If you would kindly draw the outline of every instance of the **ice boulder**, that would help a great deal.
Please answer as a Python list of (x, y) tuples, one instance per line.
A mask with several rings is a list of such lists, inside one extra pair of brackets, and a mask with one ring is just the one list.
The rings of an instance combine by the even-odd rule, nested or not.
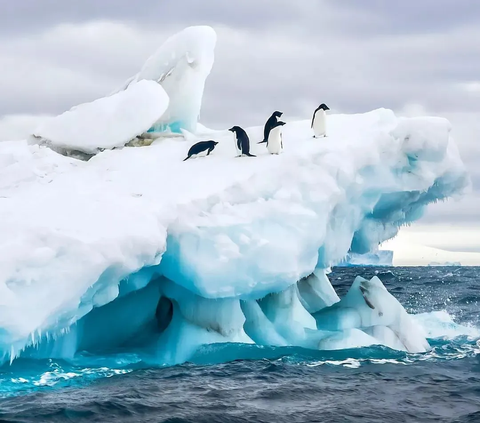
[(169, 99), (163, 88), (153, 81), (141, 81), (130, 84), (127, 89), (109, 97), (101, 98), (89, 103), (80, 104), (58, 116), (44, 121), (34, 132), (29, 142), (46, 145), (60, 152), (76, 151), (92, 155), (104, 150), (123, 146), (147, 130), (159, 117), (163, 115), (169, 104)]
[(139, 73), (126, 81), (120, 90), (125, 89), (133, 83), (144, 79), (155, 81), (164, 88), (170, 99), (169, 106), (165, 114), (152, 125), (150, 132), (170, 132), (179, 133), (182, 129), (195, 133), (201, 107), (205, 83), (214, 63), (214, 51), (216, 43), (216, 34), (212, 27), (206, 26), (189, 27), (167, 39), (163, 45), (146, 61)]
[(379, 341), (378, 343), (413, 352), (425, 352), (429, 347), (425, 335), (420, 327), (406, 311), (396, 298), (389, 293), (379, 278), (375, 276), (368, 281), (361, 277), (357, 277), (345, 297), (339, 302), (314, 314), (317, 322), (317, 328), (322, 330), (337, 331), (349, 331), (353, 329), (362, 329)]

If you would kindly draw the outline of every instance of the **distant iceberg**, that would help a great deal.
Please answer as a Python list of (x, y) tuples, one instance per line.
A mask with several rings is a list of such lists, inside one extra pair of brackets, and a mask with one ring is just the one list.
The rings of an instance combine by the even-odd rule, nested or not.
[(450, 267), (450, 266), (454, 267), (458, 267), (462, 266), (461, 262), (432, 262), (427, 265), (430, 267)]
[(393, 258), (394, 252), (390, 250), (378, 250), (373, 252), (362, 254), (348, 253), (346, 257), (336, 266), (340, 267), (365, 266), (393, 266)]
[[(86, 162), (52, 152), (49, 143), (30, 145), (25, 141), (0, 143), (0, 359), (7, 361), (17, 357), (73, 359), (78, 353), (99, 354), (121, 348), (143, 353), (156, 364), (174, 364), (190, 360), (201, 345), (228, 342), (330, 349), (359, 347), (376, 343), (413, 352), (422, 352), (429, 347), (422, 330), (377, 279), (356, 278), (348, 295), (340, 300), (327, 277), (327, 268), (340, 263), (347, 254), (366, 254), (397, 234), (401, 227), (418, 219), (428, 205), (462, 192), (470, 181), (450, 133), (449, 121), (439, 118), (397, 118), (391, 110), (380, 109), (362, 114), (329, 116), (329, 138), (313, 140), (309, 120), (287, 123), (283, 134), (284, 154), (272, 157), (262, 145), (251, 145), (256, 158), (238, 159), (230, 132), (202, 130), (204, 136), (220, 142), (209, 158), (182, 162), (191, 144), (180, 137), (166, 137), (146, 147), (110, 149), (156, 122), (195, 124), (205, 76), (213, 58), (202, 53), (212, 50), (213, 33), (207, 29), (207, 49), (176, 48), (165, 48), (156, 58), (170, 52), (178, 65), (161, 67), (152, 62), (151, 73), (140, 74), (116, 94), (77, 109), (47, 125), (44, 133), (57, 146), (98, 153)], [(123, 111), (137, 106), (143, 90), (149, 106), (129, 122), (120, 122)], [(92, 119), (93, 104), (103, 104), (105, 122)], [(178, 87), (177, 82), (192, 75), (189, 69), (202, 69), (191, 84)], [(246, 128), (251, 139), (261, 139), (263, 127)], [(172, 77), (172, 85), (155, 83), (162, 74), (161, 83)], [(130, 94), (135, 101), (130, 105), (123, 102)], [(168, 120), (157, 120), (166, 108)], [(99, 127), (87, 127), (90, 119)], [(172, 53), (184, 51), (180, 58)], [(192, 89), (192, 104), (187, 104)]]

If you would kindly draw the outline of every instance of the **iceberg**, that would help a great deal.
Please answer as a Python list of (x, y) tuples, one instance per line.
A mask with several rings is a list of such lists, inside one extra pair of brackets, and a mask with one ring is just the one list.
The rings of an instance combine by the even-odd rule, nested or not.
[(346, 257), (339, 263), (336, 265), (339, 267), (368, 266), (393, 266), (393, 258), (394, 252), (390, 250), (378, 250), (363, 254), (348, 253)]
[[(205, 28), (188, 31), (172, 39), (119, 93), (78, 108), (45, 124), (44, 135), (53, 142), (41, 145), (26, 142), (0, 142), (0, 361), (11, 361), (19, 357), (72, 359), (81, 353), (98, 354), (120, 348), (141, 353), (155, 364), (175, 364), (190, 360), (203, 345), (222, 343), (249, 343), (322, 349), (350, 348), (378, 344), (412, 352), (428, 350), (428, 343), (417, 323), (375, 277), (369, 281), (357, 277), (347, 295), (340, 300), (328, 278), (328, 269), (349, 254), (367, 254), (398, 233), (401, 227), (418, 219), (428, 205), (461, 193), (470, 183), (451, 133), (449, 121), (441, 118), (397, 118), (391, 110), (381, 109), (362, 114), (329, 116), (329, 138), (313, 140), (309, 120), (288, 123), (283, 132), (284, 154), (273, 157), (260, 145), (251, 145), (255, 158), (236, 158), (234, 141), (229, 131), (210, 131), (202, 126), (202, 137), (219, 141), (211, 156), (183, 162), (193, 137), (163, 137), (142, 148), (114, 148), (152, 125), (182, 122), (182, 127), (195, 124), (206, 77), (211, 64), (215, 34)], [(116, 112), (138, 106), (144, 95), (147, 108), (119, 131), (123, 114)], [(86, 162), (54, 152), (50, 147), (68, 148), (97, 153)], [(203, 50), (204, 37), (190, 46), (192, 31), (209, 34), (209, 49)], [(246, 128), (251, 139), (261, 139), (263, 127)], [(93, 119), (99, 103), (105, 106), (104, 121)], [(94, 128), (85, 128), (91, 118)]]
[(462, 266), (461, 262), (431, 262), (427, 265), (430, 267), (460, 267)]

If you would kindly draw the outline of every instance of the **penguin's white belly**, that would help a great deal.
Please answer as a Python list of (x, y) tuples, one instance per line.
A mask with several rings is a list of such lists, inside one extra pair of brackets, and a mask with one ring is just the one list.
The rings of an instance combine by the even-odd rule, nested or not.
[(237, 155), (242, 155), (243, 152), (242, 151), (239, 147), (238, 144), (238, 140), (236, 134), (233, 135), (233, 136), (235, 148)]
[(275, 129), (270, 132), (268, 139), (267, 149), (270, 154), (278, 154), (283, 150), (282, 145), (282, 141), (281, 134), (278, 130), (277, 132)]
[(191, 159), (193, 159), (206, 156), (208, 152), (208, 150), (208, 149), (201, 152), (194, 154), (192, 154)]
[(326, 135), (326, 117), (325, 112), (322, 110), (316, 113), (313, 124), (313, 128), (315, 136), (317, 137)]

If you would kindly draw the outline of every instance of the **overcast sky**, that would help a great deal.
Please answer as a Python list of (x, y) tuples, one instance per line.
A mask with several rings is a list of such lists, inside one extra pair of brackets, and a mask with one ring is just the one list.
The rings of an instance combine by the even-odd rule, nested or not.
[[(215, 65), (207, 82), (202, 112), (202, 122), (208, 126), (221, 128), (234, 123), (246, 126), (262, 124), (273, 109), (284, 110), (286, 119), (308, 118), (319, 102), (326, 102), (334, 112), (363, 112), (380, 107), (392, 108), (399, 114), (428, 114), (445, 116), (451, 120), (461, 153), (472, 174), (473, 194), (462, 201), (433, 207), (419, 224), (443, 230), (456, 222), (480, 232), (480, 0), (404, 0), (400, 2), (383, 0), (244, 0), (238, 2), (219, 0), (0, 0), (0, 123), (24, 122), (26, 118), (12, 115), (58, 114), (78, 103), (92, 100), (110, 92), (139, 70), (145, 60), (170, 35), (190, 25), (210, 24), (218, 33)], [(455, 251), (480, 251), (480, 235), (477, 243), (456, 239)], [(442, 248), (452, 244), (449, 238), (442, 242), (432, 236), (431, 247)]]

